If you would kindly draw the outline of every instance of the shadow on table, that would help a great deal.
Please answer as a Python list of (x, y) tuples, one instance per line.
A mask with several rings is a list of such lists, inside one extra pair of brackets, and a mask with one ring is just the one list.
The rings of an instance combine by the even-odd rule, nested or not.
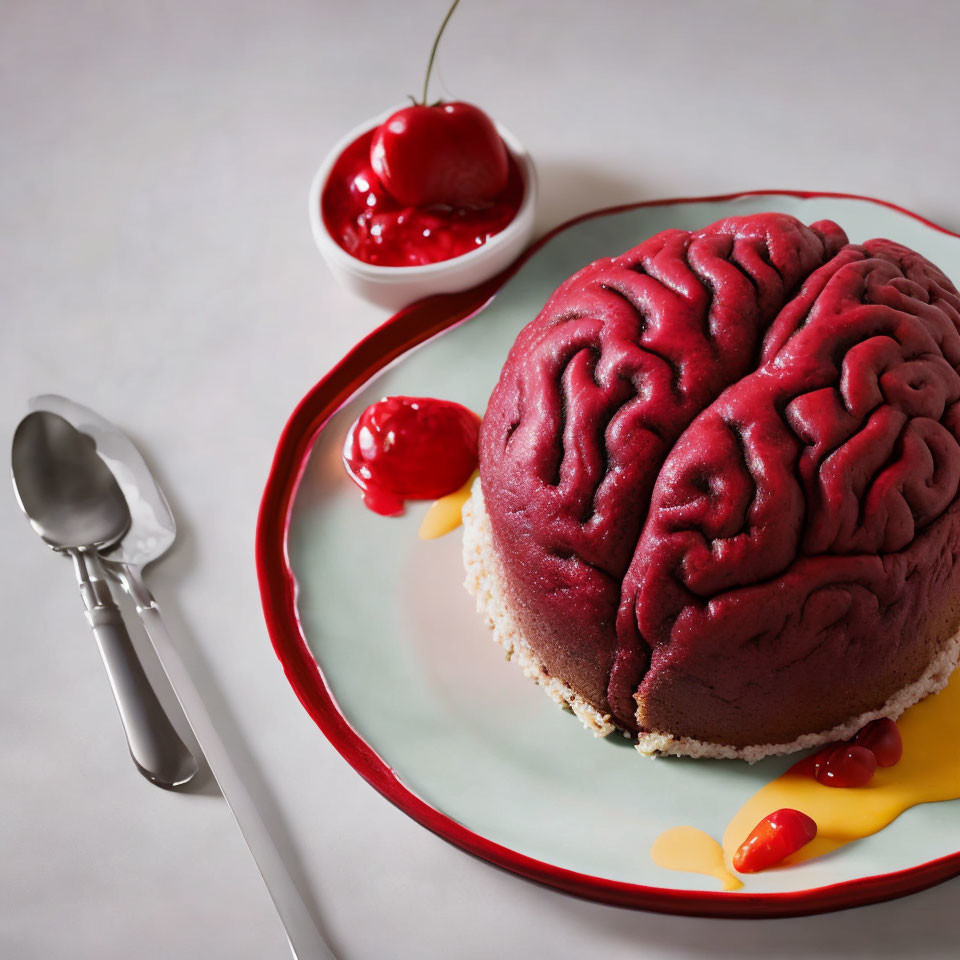
[[(561, 223), (585, 213), (608, 207), (629, 204), (660, 197), (655, 185), (640, 178), (627, 178), (593, 164), (575, 164), (547, 158), (537, 162), (540, 197), (536, 233), (541, 236)], [(549, 211), (549, 221), (544, 220), (544, 211)]]
[[(596, 928), (597, 954), (622, 949), (626, 945), (635, 945), (638, 956), (706, 957), (727, 960), (783, 958), (790, 960), (809, 960), (816, 957), (869, 958), (934, 957), (957, 956), (956, 907), (960, 886), (960, 877), (914, 895), (887, 902), (827, 914), (785, 919), (716, 919), (670, 916), (601, 905), (562, 895), (562, 911), (583, 928)], [(557, 894), (539, 887), (535, 898), (545, 917), (557, 909)], [(534, 889), (537, 885), (525, 880), (524, 884)]]

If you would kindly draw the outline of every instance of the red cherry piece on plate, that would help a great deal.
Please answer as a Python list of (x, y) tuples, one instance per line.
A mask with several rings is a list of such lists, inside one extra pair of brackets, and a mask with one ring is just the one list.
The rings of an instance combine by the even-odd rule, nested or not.
[(878, 767), (890, 767), (898, 763), (902, 756), (903, 750), (902, 738), (896, 723), (888, 718), (880, 718), (867, 724), (853, 739), (853, 743), (866, 748), (874, 754)]
[(782, 808), (764, 818), (751, 832), (737, 850), (733, 858), (733, 866), (740, 873), (752, 873), (762, 871), (778, 864), (814, 839), (817, 833), (816, 822), (801, 811), (790, 808)]
[(827, 786), (844, 788), (864, 786), (870, 781), (877, 767), (877, 762), (873, 753), (865, 747), (855, 744), (840, 743), (828, 747), (816, 756), (814, 764), (814, 775), (818, 782)]
[(420, 207), (440, 204), (458, 207), (476, 206), (492, 199), (506, 187), (509, 169), (507, 150), (489, 116), (477, 107), (462, 101), (431, 106), (415, 105), (397, 111), (376, 130), (370, 149), (371, 165), (385, 189), (400, 203)]
[(438, 399), (395, 396), (385, 398), (367, 408), (349, 430), (343, 447), (343, 461), (349, 475), (364, 493), (364, 503), (375, 512), (387, 516), (403, 514), (406, 499), (434, 499), (455, 491), (465, 483), (476, 468), (478, 439), (480, 421), (476, 414), (459, 404)]

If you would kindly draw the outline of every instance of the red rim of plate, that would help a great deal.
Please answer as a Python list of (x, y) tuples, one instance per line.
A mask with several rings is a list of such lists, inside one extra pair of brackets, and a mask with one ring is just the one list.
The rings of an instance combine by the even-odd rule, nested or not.
[(288, 560), (287, 539), (291, 511), (299, 481), (315, 438), (327, 421), (374, 375), (409, 350), (483, 310), (500, 287), (538, 250), (557, 234), (585, 220), (644, 207), (733, 200), (744, 196), (785, 195), (803, 199), (825, 197), (866, 201), (892, 209), (952, 237), (959, 235), (891, 202), (845, 193), (781, 190), (756, 190), (716, 196), (674, 198), (612, 207), (588, 213), (561, 224), (533, 245), (516, 263), (495, 278), (465, 292), (432, 297), (404, 308), (363, 339), (311, 389), (293, 412), (280, 437), (259, 510), (256, 540), (257, 572), (265, 620), (276, 653), (300, 701), (334, 747), (368, 783), (409, 816), (438, 835), (478, 857), (520, 875), (582, 897), (610, 904), (684, 915), (751, 918), (799, 916), (873, 903), (915, 892), (960, 874), (960, 851), (904, 870), (800, 891), (766, 894), (730, 893), (662, 888), (621, 882), (576, 872), (525, 856), (473, 832), (416, 796), (353, 727), (341, 712), (302, 633), (296, 605), (296, 583)]

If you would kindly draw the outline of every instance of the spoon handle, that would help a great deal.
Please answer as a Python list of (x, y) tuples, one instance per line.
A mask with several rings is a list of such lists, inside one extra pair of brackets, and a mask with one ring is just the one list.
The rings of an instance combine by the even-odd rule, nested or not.
[(198, 764), (172, 725), (150, 684), (135, 651), (118, 608), (113, 600), (108, 583), (90, 570), (83, 552), (75, 551), (71, 553), (87, 618), (96, 639), (120, 715), (132, 759), (142, 775), (158, 786), (169, 788), (187, 783), (197, 772)]
[(201, 695), (165, 626), (158, 605), (144, 582), (137, 566), (111, 562), (110, 567), (133, 600), (157, 655), (177, 696), (221, 792), (237, 823), (281, 919), (296, 960), (335, 960), (334, 955), (321, 933), (319, 927), (290, 872), (262, 815), (259, 806), (222, 739)]

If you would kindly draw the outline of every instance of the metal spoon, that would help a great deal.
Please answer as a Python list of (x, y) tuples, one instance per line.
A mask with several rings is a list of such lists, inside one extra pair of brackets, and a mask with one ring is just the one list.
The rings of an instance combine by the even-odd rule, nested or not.
[(95, 443), (97, 457), (105, 463), (117, 481), (131, 512), (131, 526), (116, 546), (105, 551), (102, 563), (123, 585), (135, 603), (150, 640), (225, 799), (232, 812), (277, 909), (295, 957), (304, 960), (335, 960), (298, 886), (247, 783), (248, 776), (229, 751), (177, 647), (165, 627), (159, 607), (143, 579), (143, 567), (162, 556), (174, 541), (176, 528), (173, 514), (151, 471), (134, 445), (118, 428), (88, 408), (60, 396), (49, 394), (31, 398), (31, 409), (60, 414)]
[(159, 786), (172, 787), (187, 783), (198, 771), (197, 762), (172, 726), (143, 671), (106, 581), (99, 574), (97, 552), (117, 542), (130, 525), (130, 514), (125, 498), (110, 471), (97, 455), (91, 441), (59, 415), (36, 411), (23, 419), (16, 430), (12, 450), (13, 485), (19, 504), (38, 534), (53, 549), (71, 556), (88, 618), (105, 665), (134, 763), (146, 778)]

